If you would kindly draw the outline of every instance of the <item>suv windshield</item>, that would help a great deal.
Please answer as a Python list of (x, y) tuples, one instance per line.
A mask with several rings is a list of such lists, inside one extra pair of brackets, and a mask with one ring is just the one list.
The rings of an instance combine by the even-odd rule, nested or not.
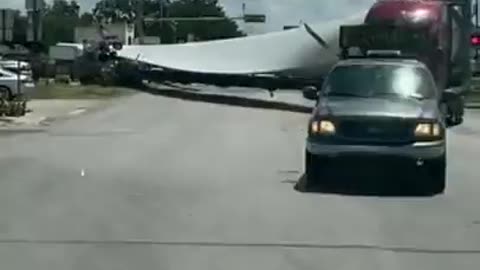
[(330, 74), (328, 78), (324, 89), (326, 94), (332, 96), (380, 97), (391, 96), (408, 98), (429, 99), (435, 97), (435, 87), (432, 76), (426, 69), (418, 67), (393, 65), (380, 65), (363, 65), (341, 66), (334, 69)]

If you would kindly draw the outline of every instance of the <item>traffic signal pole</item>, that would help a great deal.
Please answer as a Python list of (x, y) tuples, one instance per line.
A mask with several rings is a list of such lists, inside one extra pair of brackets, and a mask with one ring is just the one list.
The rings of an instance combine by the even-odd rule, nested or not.
[(139, 41), (140, 44), (144, 44), (144, 36), (145, 36), (143, 24), (144, 20), (143, 15), (144, 17), (144, 1), (142, 0), (137, 0), (136, 11), (136, 24), (138, 33)]

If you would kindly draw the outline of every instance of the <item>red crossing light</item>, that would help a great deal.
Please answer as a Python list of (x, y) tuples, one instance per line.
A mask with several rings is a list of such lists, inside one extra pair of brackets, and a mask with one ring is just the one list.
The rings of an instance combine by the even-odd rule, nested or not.
[(474, 46), (480, 46), (480, 35), (472, 35), (471, 38), (471, 45)]

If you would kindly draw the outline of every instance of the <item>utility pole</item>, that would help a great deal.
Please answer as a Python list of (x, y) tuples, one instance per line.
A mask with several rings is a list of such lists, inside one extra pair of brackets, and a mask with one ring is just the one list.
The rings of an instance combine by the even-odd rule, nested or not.
[[(163, 18), (164, 16), (164, 2), (163, 0), (159, 0), (160, 6), (160, 16), (158, 17)], [(162, 32), (163, 30), (163, 21), (160, 21), (160, 28)]]
[(139, 42), (140, 44), (144, 44), (144, 36), (145, 36), (143, 24), (144, 22), (144, 0), (137, 0), (136, 11), (136, 25), (138, 33)]
[(41, 23), (42, 21), (43, 1), (39, 0), (26, 0), (26, 8), (28, 16), (28, 30), (29, 34), (27, 36), (27, 41), (35, 43), (41, 42), (41, 38), (42, 34), (41, 33), (42, 27)]
[(33, 27), (33, 40), (34, 42), (38, 41), (38, 25), (39, 27), (38, 12), (37, 1), (33, 1), (33, 10), (32, 17), (33, 23), (32, 21)]

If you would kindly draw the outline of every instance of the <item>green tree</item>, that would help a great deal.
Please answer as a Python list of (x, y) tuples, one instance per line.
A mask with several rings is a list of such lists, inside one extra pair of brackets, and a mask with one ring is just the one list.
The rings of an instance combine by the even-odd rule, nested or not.
[[(135, 19), (136, 7), (136, 1), (132, 0), (100, 0), (95, 6), (93, 10), (93, 15), (95, 16), (96, 20), (109, 23), (121, 22), (126, 21), (131, 22)], [(150, 2), (152, 1), (144, 0), (146, 2)]]
[(79, 19), (79, 4), (75, 1), (59, 0), (55, 0), (52, 5), (47, 6), (45, 10), (43, 21), (43, 36), (44, 44), (48, 46), (53, 45), (59, 42), (74, 42), (74, 30), (78, 23)]
[[(96, 20), (97, 21), (106, 23), (125, 22), (134, 23), (138, 12), (138, 0), (102, 0), (97, 3), (92, 12)], [(161, 10), (165, 16), (167, 7), (170, 3), (170, 0), (143, 0), (143, 16), (156, 17), (161, 16)], [(153, 36), (159, 36), (163, 39), (167, 39), (172, 35), (172, 31), (167, 28), (162, 28), (161, 23), (151, 23), (145, 24), (144, 22), (143, 27), (146, 35)]]
[[(164, 42), (175, 42), (176, 36), (185, 39), (188, 34), (192, 34), (200, 40), (208, 40), (235, 37), (243, 35), (238, 29), (237, 24), (231, 20), (227, 19), (222, 21), (218, 21), (181, 22), (176, 23), (168, 22), (149, 22), (144, 24), (145, 35), (160, 36)], [(187, 17), (210, 16), (218, 16), (222, 17), (226, 16), (222, 7), (217, 0), (143, 0), (143, 15), (154, 18), (167, 17)], [(137, 0), (102, 0), (98, 2), (93, 10), (93, 14), (98, 21), (109, 22), (126, 21), (133, 23), (136, 18), (138, 10)]]
[[(179, 22), (177, 28), (177, 34), (179, 37), (186, 38), (188, 34), (193, 34), (197, 40), (208, 40), (228, 38), (241, 36), (244, 34), (238, 29), (238, 25), (232, 20), (227, 19), (220, 21)], [(200, 17), (205, 16), (222, 17), (226, 17), (226, 13), (221, 5), (219, 5), (218, 0), (178, 0), (171, 3), (169, 10), (171, 15), (177, 17)]]
[(80, 16), (78, 24), (80, 26), (90, 26), (94, 24), (95, 20), (95, 19), (92, 13), (86, 12)]

